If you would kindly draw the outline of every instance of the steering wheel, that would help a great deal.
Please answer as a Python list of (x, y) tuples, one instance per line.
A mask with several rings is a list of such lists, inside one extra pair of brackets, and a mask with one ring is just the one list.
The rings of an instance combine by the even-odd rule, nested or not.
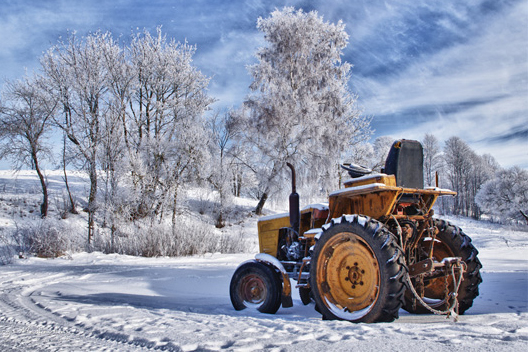
[(341, 165), (342, 168), (347, 171), (350, 176), (350, 177), (355, 178), (363, 176), (372, 173), (372, 170), (366, 167), (359, 165), (351, 163), (346, 163)]

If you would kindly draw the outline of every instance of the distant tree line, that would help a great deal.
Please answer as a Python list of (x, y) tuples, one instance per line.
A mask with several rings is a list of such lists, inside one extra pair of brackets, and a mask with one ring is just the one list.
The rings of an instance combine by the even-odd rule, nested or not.
[[(441, 197), (438, 202), (441, 212), (471, 217), (478, 219), (483, 215), (487, 215), (492, 221), (503, 222), (524, 222), (528, 220), (526, 216), (528, 212), (528, 171), (515, 166), (504, 170), (490, 154), (479, 155), (461, 138), (454, 136), (447, 139), (442, 146), (439, 140), (433, 134), (425, 134), (421, 141), (424, 152), (424, 162), (423, 169), (425, 186), (436, 187), (436, 180), (437, 174), (439, 181), (438, 187), (450, 189), (457, 192), (457, 197)], [(362, 144), (356, 148), (351, 158), (357, 162), (378, 171), (383, 167), (389, 150), (394, 140), (391, 136), (377, 137), (373, 144)]]

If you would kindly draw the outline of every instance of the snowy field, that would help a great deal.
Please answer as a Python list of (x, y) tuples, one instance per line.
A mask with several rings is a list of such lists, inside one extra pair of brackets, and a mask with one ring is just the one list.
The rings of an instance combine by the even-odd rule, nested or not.
[[(294, 290), (294, 308), (281, 308), (274, 316), (246, 310), (237, 312), (232, 308), (229, 298), (229, 281), (238, 264), (253, 257), (255, 253), (235, 254), (209, 254), (201, 256), (178, 258), (143, 258), (97, 253), (78, 253), (55, 259), (16, 259), (12, 264), (0, 267), (0, 351), (131, 351), (154, 350), (189, 351), (394, 351), (528, 351), (528, 233), (492, 224), (460, 218), (448, 219), (461, 227), (473, 240), (483, 266), (480, 293), (471, 309), (456, 322), (441, 316), (427, 315), (412, 315), (400, 310), (400, 318), (393, 323), (375, 324), (354, 324), (338, 321), (323, 321), (312, 305), (304, 306)], [(232, 229), (238, 232), (242, 226), (248, 237), (256, 240), (256, 222), (255, 217)], [(9, 219), (4, 208), (1, 226), (7, 226)], [(8, 178), (5, 173), (0, 175), (0, 193), (2, 178)]]

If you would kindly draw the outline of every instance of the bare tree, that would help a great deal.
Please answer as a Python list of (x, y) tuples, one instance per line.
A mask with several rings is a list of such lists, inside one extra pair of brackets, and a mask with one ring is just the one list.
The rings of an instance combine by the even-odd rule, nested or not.
[(6, 82), (5, 89), (5, 102), (0, 105), (0, 139), (3, 143), (0, 147), (0, 157), (8, 156), (15, 162), (15, 168), (19, 169), (23, 166), (28, 166), (36, 171), (42, 188), (43, 200), (40, 208), (42, 217), (46, 217), (48, 213), (48, 194), (46, 181), (40, 166), (40, 162), (51, 155), (50, 149), (46, 142), (46, 138), (51, 129), (51, 118), (55, 109), (55, 105), (46, 92), (39, 88), (38, 80), (34, 78), (26, 78), (21, 80), (12, 82)]
[(451, 188), (459, 194), (454, 198), (453, 211), (455, 214), (468, 215), (471, 200), (469, 199), (468, 184), (468, 180), (471, 174), (473, 153), (469, 146), (459, 137), (451, 137), (445, 142), (444, 153), (444, 157), (446, 164), (446, 172)]
[(250, 87), (251, 91), (239, 116), (241, 138), (246, 144), (246, 148), (253, 151), (252, 159), (244, 161), (259, 176), (260, 199), (255, 211), (260, 214), (269, 194), (280, 186), (284, 163), (288, 161), (305, 165), (306, 180), (323, 186), (330, 181), (328, 175), (334, 174), (337, 180), (337, 164), (347, 146), (361, 140), (368, 131), (369, 120), (359, 114), (355, 104), (356, 99), (347, 87), (351, 65), (341, 60), (342, 52), (349, 41), (342, 22), (331, 24), (326, 22), (315, 12), (306, 13), (289, 8), (273, 11), (269, 19), (258, 18), (257, 27), (263, 33), (268, 45), (257, 52), (258, 63), (249, 67), (253, 82)]
[(451, 137), (446, 142), (444, 150), (444, 158), (446, 166), (445, 171), (451, 188), (458, 193), (453, 202), (453, 213), (467, 216), (471, 216), (478, 219), (481, 213), (480, 209), (475, 200), (476, 195), (483, 184), (488, 180), (493, 177), (498, 168), (498, 165), (494, 158), (489, 155), (481, 156), (477, 155), (463, 140), (458, 137)]
[(210, 79), (192, 66), (192, 58), (196, 49), (192, 46), (167, 40), (159, 28), (154, 37), (147, 31), (133, 37), (130, 47), (130, 60), (134, 78), (128, 111), (129, 117), (124, 124), (124, 131), (131, 165), (133, 181), (139, 195), (136, 210), (136, 216), (154, 216), (162, 219), (166, 206), (172, 213), (172, 220), (175, 225), (176, 207), (179, 187), (188, 176), (196, 177), (201, 170), (201, 164), (208, 158), (208, 153), (205, 122), (203, 114), (214, 100), (205, 93)]
[(436, 177), (435, 176), (436, 172), (440, 170), (441, 164), (441, 149), (440, 144), (438, 140), (434, 135), (426, 133), (422, 141), (424, 156), (424, 168), (425, 184), (428, 186), (434, 186)]
[(230, 188), (232, 180), (233, 174), (232, 170), (236, 167), (234, 159), (231, 153), (236, 145), (234, 147), (234, 138), (238, 132), (232, 116), (228, 111), (222, 114), (216, 113), (212, 115), (208, 123), (211, 133), (212, 140), (211, 147), (211, 154), (215, 162), (211, 165), (208, 180), (219, 194), (219, 207), (216, 222), (216, 227), (224, 227), (224, 215), (227, 201), (231, 193)]
[(110, 34), (98, 32), (79, 40), (73, 33), (67, 40), (53, 47), (46, 53), (41, 61), (42, 66), (56, 100), (60, 102), (63, 106), (65, 113), (55, 118), (55, 122), (63, 131), (82, 157), (83, 167), (87, 170), (90, 181), (90, 189), (88, 199), (88, 242), (90, 243), (94, 235), (95, 215), (97, 208), (98, 171), (98, 153), (101, 137), (101, 119), (105, 114), (108, 108), (103, 96), (107, 90), (107, 71), (101, 49), (110, 38)]
[(379, 171), (385, 167), (385, 163), (389, 152), (392, 145), (395, 141), (395, 138), (390, 136), (382, 136), (376, 138), (374, 142), (373, 147), (374, 154), (373, 159), (369, 167), (373, 170)]

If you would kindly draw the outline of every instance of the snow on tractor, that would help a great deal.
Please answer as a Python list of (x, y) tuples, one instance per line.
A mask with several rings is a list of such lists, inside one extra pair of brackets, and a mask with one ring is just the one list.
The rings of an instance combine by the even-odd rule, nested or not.
[(388, 155), (383, 173), (372, 174), (370, 170), (353, 164), (342, 165), (352, 178), (344, 183), (344, 188), (329, 194), (329, 203), (309, 205), (300, 210), (299, 197), (295, 188), (295, 169), (289, 164), (292, 174), (292, 189), (289, 213), (263, 217), (258, 222), (258, 230), (260, 253), (254, 259), (243, 263), (235, 270), (230, 285), (230, 297), (235, 310), (252, 308), (264, 313), (275, 313), (281, 305), (286, 308), (293, 305), (290, 279), (296, 280), (300, 298), (304, 305), (315, 301), (315, 309), (326, 319), (336, 319), (354, 322), (389, 322), (398, 318), (400, 307), (411, 313), (430, 313), (451, 315), (455, 317), (470, 308), (478, 294), (478, 287), (482, 280), (480, 273), (481, 264), (477, 256), (478, 252), (460, 228), (446, 221), (433, 218), (433, 206), (438, 197), (447, 195), (456, 196), (455, 192), (434, 187), (423, 188), (423, 150), (420, 142), (402, 139), (394, 142)]

